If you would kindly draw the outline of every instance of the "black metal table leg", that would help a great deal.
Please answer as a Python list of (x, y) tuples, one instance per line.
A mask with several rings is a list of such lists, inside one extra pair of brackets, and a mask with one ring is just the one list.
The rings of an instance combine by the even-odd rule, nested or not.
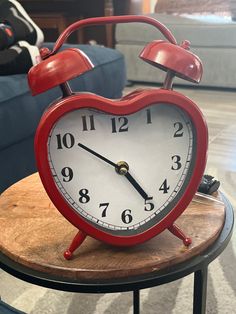
[(199, 270), (194, 273), (194, 290), (193, 309), (193, 314), (205, 314), (206, 310), (206, 305), (207, 285), (207, 281), (208, 267), (206, 266)]
[(140, 291), (138, 290), (134, 290), (133, 293), (133, 313), (135, 314), (139, 314), (140, 312)]

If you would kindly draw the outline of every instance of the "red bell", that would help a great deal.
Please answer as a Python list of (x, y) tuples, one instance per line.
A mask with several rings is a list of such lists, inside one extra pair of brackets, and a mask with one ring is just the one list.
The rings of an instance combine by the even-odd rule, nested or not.
[(28, 74), (28, 82), (33, 95), (38, 94), (50, 89), (76, 77), (92, 69), (94, 66), (91, 61), (86, 54), (79, 49), (73, 48), (69, 48), (49, 57), (31, 68)]
[(159, 68), (165, 71), (172, 71), (174, 75), (181, 78), (195, 83), (199, 83), (201, 79), (203, 70), (202, 64), (199, 58), (188, 50), (189, 48), (189, 42), (186, 41), (185, 40), (181, 46), (175, 45), (169, 42), (162, 40), (154, 40), (146, 46), (140, 54), (139, 57), (150, 64)]

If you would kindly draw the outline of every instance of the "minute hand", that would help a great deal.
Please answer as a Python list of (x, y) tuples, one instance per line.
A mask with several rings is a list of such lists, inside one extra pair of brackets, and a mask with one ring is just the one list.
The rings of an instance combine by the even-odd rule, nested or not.
[(89, 152), (102, 160), (116, 168), (117, 166), (117, 164), (115, 163), (103, 156), (91, 149), (81, 143), (79, 143), (78, 146)]
[(86, 146), (81, 143), (79, 143), (78, 146), (82, 148), (88, 152), (99, 158), (105, 162), (109, 164), (114, 167), (117, 171), (117, 173), (124, 175), (127, 179), (133, 186), (142, 197), (146, 200), (148, 199), (148, 195), (147, 194), (133, 177), (128, 171), (128, 166), (124, 173), (119, 171), (119, 165), (113, 162), (105, 157), (101, 155), (95, 151)]

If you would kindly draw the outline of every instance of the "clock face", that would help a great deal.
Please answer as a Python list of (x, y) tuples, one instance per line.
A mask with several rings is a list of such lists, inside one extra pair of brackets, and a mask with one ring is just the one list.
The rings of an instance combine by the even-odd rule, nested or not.
[(70, 111), (57, 120), (51, 129), (47, 142), (47, 157), (52, 177), (59, 193), (74, 213), (79, 215), (85, 221), (97, 229), (116, 236), (134, 236), (144, 232), (156, 225), (171, 212), (183, 195), (190, 180), (195, 166), (195, 159), (197, 146), (196, 137), (196, 130), (189, 116), (177, 106), (163, 102), (154, 104), (129, 115), (114, 115), (94, 109), (83, 108)]

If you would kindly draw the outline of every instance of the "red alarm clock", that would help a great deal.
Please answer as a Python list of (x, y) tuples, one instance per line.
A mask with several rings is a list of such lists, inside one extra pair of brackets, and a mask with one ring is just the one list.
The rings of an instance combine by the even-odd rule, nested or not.
[[(113, 245), (124, 246), (136, 245), (148, 240), (167, 229), (182, 240), (187, 247), (192, 241), (175, 225), (175, 221), (187, 207), (196, 192), (204, 172), (206, 161), (208, 134), (205, 119), (196, 104), (188, 98), (172, 89), (173, 76), (177, 76), (192, 82), (199, 82), (202, 75), (202, 64), (198, 57), (189, 52), (189, 45), (186, 41), (179, 47), (170, 31), (157, 20), (144, 16), (116, 16), (112, 17), (92, 18), (76, 22), (70, 26), (61, 34), (52, 51), (43, 50), (42, 56), (44, 60), (30, 70), (28, 77), (31, 90), (34, 95), (45, 91), (57, 85), (61, 85), (62, 97), (51, 104), (43, 115), (37, 129), (35, 140), (35, 153), (39, 174), (46, 191), (52, 201), (61, 214), (80, 230), (64, 254), (65, 258), (69, 259), (74, 251), (83, 241), (87, 235)], [(127, 22), (144, 22), (152, 25), (161, 31), (168, 41), (156, 40), (146, 46), (140, 55), (143, 60), (167, 72), (163, 88), (137, 90), (118, 100), (113, 100), (89, 93), (73, 93), (67, 81), (93, 68), (92, 64), (88, 57), (78, 49), (69, 49), (57, 52), (65, 40), (74, 30), (86, 25)]]

